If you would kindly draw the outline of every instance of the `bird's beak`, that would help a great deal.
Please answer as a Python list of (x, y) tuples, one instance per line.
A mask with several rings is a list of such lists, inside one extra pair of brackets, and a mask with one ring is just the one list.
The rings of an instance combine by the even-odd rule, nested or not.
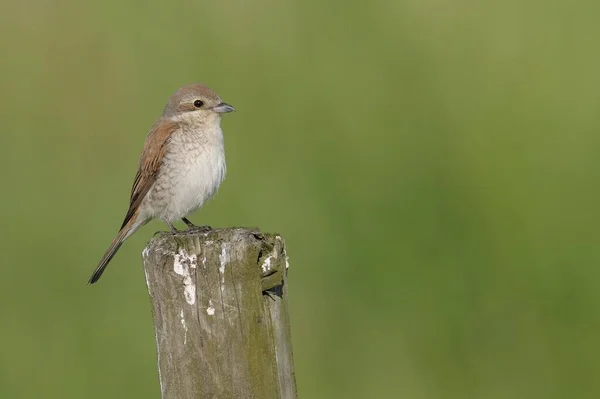
[(218, 113), (225, 113), (232, 112), (236, 109), (230, 105), (222, 102), (213, 108), (214, 111)]

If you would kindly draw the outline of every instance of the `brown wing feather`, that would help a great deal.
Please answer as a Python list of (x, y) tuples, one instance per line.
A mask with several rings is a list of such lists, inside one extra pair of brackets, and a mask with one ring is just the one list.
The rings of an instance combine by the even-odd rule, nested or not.
[(161, 119), (155, 124), (147, 135), (141, 157), (139, 168), (134, 180), (132, 188), (129, 208), (122, 226), (122, 228), (127, 224), (137, 211), (142, 201), (156, 180), (159, 171), (167, 148), (167, 144), (170, 136), (178, 127), (177, 123), (169, 120)]

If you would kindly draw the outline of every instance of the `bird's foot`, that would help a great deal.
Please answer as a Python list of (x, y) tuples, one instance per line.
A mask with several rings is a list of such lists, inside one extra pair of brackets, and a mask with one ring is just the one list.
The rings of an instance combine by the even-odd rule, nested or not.
[(167, 231), (163, 230), (157, 231), (153, 234), (153, 237), (155, 237), (158, 235), (169, 233), (172, 235), (176, 235), (182, 232), (182, 230), (174, 229), (170, 229)]
[(197, 226), (195, 225), (190, 221), (186, 218), (182, 218), (182, 220), (188, 227), (187, 231), (191, 231), (206, 232), (212, 230), (212, 227), (207, 225)]
[(212, 227), (207, 225), (196, 226), (194, 225), (195, 226), (190, 226), (187, 230), (187, 231), (200, 232), (207, 232), (212, 230)]
[(169, 220), (165, 220), (165, 221), (169, 228), (172, 235), (176, 235), (181, 232), (174, 226), (174, 224)]

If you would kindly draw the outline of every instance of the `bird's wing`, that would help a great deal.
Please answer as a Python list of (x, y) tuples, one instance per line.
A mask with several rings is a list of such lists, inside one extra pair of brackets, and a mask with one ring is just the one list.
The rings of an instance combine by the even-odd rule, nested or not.
[(128, 223), (136, 213), (142, 201), (156, 180), (167, 149), (167, 144), (172, 133), (178, 128), (178, 124), (170, 120), (160, 119), (151, 129), (146, 138), (140, 161), (139, 168), (135, 177), (131, 192), (130, 205), (124, 221), (122, 227)]

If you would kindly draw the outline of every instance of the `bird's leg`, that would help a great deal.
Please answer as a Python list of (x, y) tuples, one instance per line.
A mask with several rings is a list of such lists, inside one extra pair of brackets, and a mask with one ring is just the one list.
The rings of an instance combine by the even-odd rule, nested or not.
[(172, 222), (166, 219), (165, 218), (165, 222), (169, 227), (170, 229), (173, 234), (176, 234), (180, 231), (176, 229)]
[(190, 220), (184, 217), (183, 216), (182, 220), (188, 227), (189, 228), (193, 228), (197, 227), (197, 226), (193, 224)]
[(194, 225), (191, 221), (184, 217), (183, 216), (182, 220), (188, 227), (189, 230), (206, 231), (208, 231), (212, 229), (211, 227), (207, 225), (199, 226)]

